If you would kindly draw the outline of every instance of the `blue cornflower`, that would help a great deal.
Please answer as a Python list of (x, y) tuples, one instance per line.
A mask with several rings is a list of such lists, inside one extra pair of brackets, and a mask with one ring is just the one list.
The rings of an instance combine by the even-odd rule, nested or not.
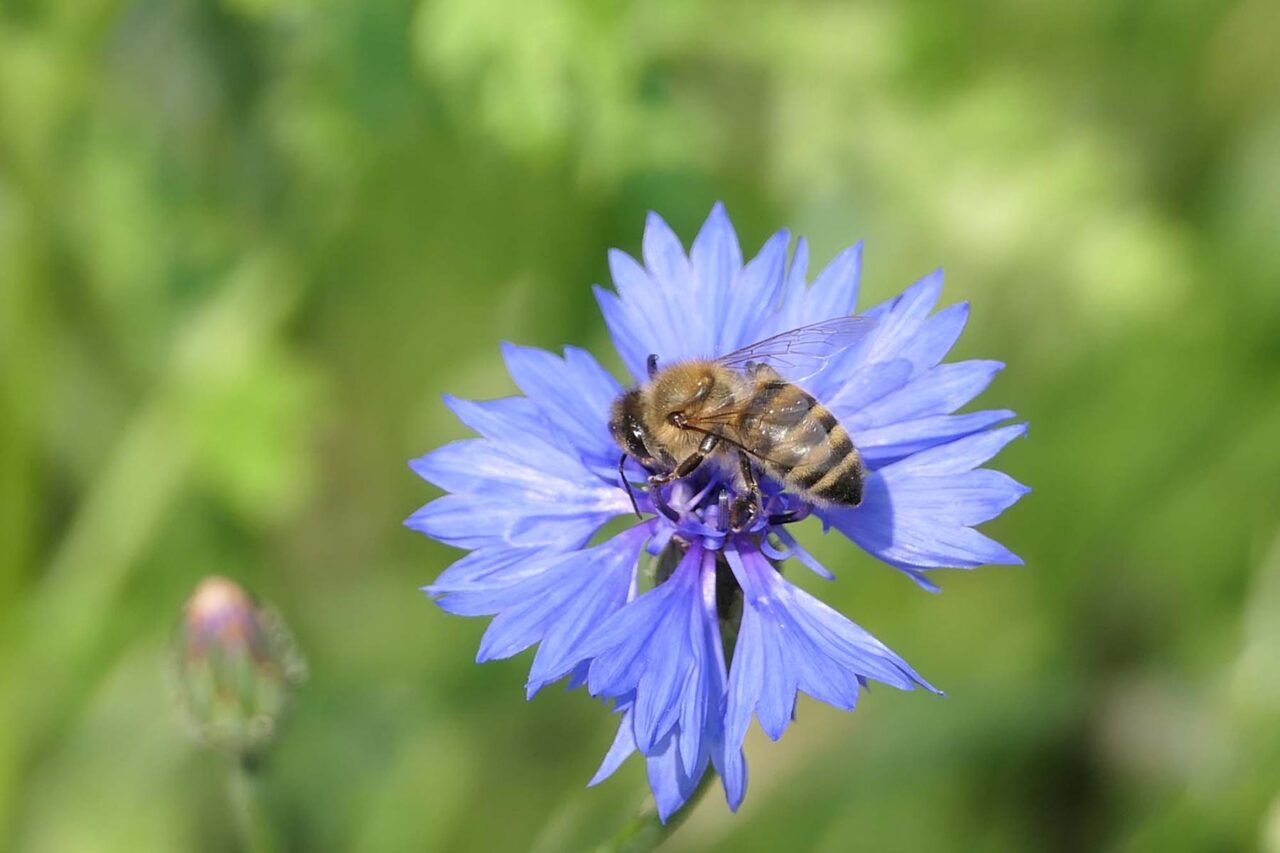
[[(787, 532), (786, 523), (810, 513), (931, 591), (929, 569), (1022, 563), (1013, 552), (974, 529), (1015, 503), (1028, 489), (1002, 473), (979, 467), (1026, 429), (1006, 409), (952, 414), (982, 392), (1004, 365), (990, 360), (940, 364), (966, 325), (966, 302), (931, 313), (941, 293), (940, 272), (862, 314), (877, 321), (870, 334), (809, 377), (790, 377), (829, 409), (848, 430), (867, 467), (863, 499), (857, 508), (815, 507), (775, 483), (763, 482), (765, 508), (742, 530), (731, 529), (724, 510), (738, 486), (712, 465), (692, 476), (633, 494), (643, 519), (609, 539), (591, 541), (608, 520), (633, 513), (632, 497), (619, 477), (619, 448), (609, 433), (609, 408), (624, 389), (589, 353), (570, 347), (560, 355), (506, 344), (505, 362), (522, 395), (481, 403), (446, 397), (447, 406), (480, 437), (451, 443), (411, 463), (416, 473), (448, 492), (408, 518), (408, 526), (470, 552), (424, 589), (450, 614), (495, 616), (481, 642), (478, 661), (512, 656), (536, 644), (527, 693), (563, 678), (615, 703), (621, 724), (593, 785), (636, 751), (646, 757), (652, 790), (663, 820), (681, 806), (711, 764), (722, 778), (729, 806), (736, 809), (747, 787), (742, 742), (753, 717), (776, 740), (791, 722), (798, 691), (848, 710), (871, 679), (903, 689), (935, 689), (879, 640), (783, 577), (780, 567), (790, 557), (826, 578), (834, 577)], [(788, 329), (854, 314), (862, 245), (841, 252), (810, 285), (803, 238), (788, 263), (789, 235), (780, 231), (746, 264), (723, 206), (715, 206), (688, 254), (665, 222), (651, 213), (643, 239), (643, 265), (620, 251), (608, 256), (616, 291), (596, 288), (597, 301), (621, 358), (637, 382), (644, 382), (650, 353), (669, 363), (696, 357), (715, 357)], [(651, 555), (653, 588), (642, 592), (641, 557)], [(629, 459), (624, 470), (631, 483), (643, 483), (646, 473)]]

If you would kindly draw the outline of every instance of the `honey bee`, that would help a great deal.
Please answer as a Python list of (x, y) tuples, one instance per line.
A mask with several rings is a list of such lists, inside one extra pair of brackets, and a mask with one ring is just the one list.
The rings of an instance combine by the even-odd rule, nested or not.
[(623, 470), (629, 456), (651, 473), (648, 482), (652, 490), (689, 475), (709, 460), (719, 465), (738, 493), (727, 512), (730, 529), (744, 530), (762, 509), (756, 468), (816, 506), (856, 506), (861, 502), (865, 470), (848, 432), (825, 406), (777, 371), (778, 366), (799, 380), (812, 374), (830, 358), (856, 344), (875, 324), (872, 319), (854, 316), (839, 318), (790, 330), (714, 359), (690, 359), (659, 368), (657, 355), (648, 356), (648, 381), (621, 394), (612, 405), (609, 428), (623, 452), (618, 470), (630, 495), (632, 487)]

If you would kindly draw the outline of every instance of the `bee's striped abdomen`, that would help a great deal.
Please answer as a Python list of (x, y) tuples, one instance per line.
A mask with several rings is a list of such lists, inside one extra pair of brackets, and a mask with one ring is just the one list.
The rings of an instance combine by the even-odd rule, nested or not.
[[(820, 407), (822, 412), (815, 410), (814, 414), (822, 419), (827, 430), (829, 454), (824, 462), (814, 462), (813, 471), (823, 471), (823, 475), (808, 487), (808, 494), (821, 501), (844, 505), (857, 505), (862, 501), (863, 469), (861, 459), (846, 430), (826, 408)], [(818, 448), (814, 448), (813, 454), (818, 456)]]
[(815, 502), (854, 506), (861, 501), (864, 474), (861, 460), (846, 430), (829, 410), (797, 386), (780, 379), (771, 379), (758, 385), (747, 414), (742, 423), (742, 435), (750, 450), (763, 460), (766, 469), (793, 491), (801, 493)]
[(860, 503), (862, 496), (863, 472), (861, 460), (847, 432), (830, 411), (814, 401), (809, 416), (821, 432), (823, 439), (810, 445), (800, 460), (784, 477), (784, 482), (796, 490), (819, 502), (852, 506)]

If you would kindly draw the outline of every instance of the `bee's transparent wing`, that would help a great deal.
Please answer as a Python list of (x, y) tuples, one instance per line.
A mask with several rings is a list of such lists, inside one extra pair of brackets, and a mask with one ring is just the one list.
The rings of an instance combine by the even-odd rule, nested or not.
[(859, 316), (850, 316), (827, 320), (786, 331), (741, 348), (716, 359), (720, 364), (741, 369), (752, 363), (762, 363), (774, 367), (790, 379), (797, 380), (811, 376), (819, 370), (832, 358), (859, 343), (876, 325), (875, 319)]

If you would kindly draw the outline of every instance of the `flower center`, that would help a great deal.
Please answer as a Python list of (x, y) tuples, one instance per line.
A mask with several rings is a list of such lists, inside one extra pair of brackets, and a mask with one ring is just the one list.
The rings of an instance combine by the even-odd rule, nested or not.
[[(667, 485), (650, 488), (647, 497), (652, 511), (668, 520), (672, 526), (672, 533), (689, 540), (697, 539), (709, 550), (720, 550), (728, 536), (765, 537), (773, 529), (804, 519), (812, 510), (812, 505), (801, 497), (784, 491), (777, 483), (761, 481), (758, 494), (745, 494), (735, 482), (726, 480), (722, 473), (707, 465), (708, 471), (700, 471)], [(732, 523), (734, 502), (740, 500), (748, 501), (752, 511), (735, 528)]]

